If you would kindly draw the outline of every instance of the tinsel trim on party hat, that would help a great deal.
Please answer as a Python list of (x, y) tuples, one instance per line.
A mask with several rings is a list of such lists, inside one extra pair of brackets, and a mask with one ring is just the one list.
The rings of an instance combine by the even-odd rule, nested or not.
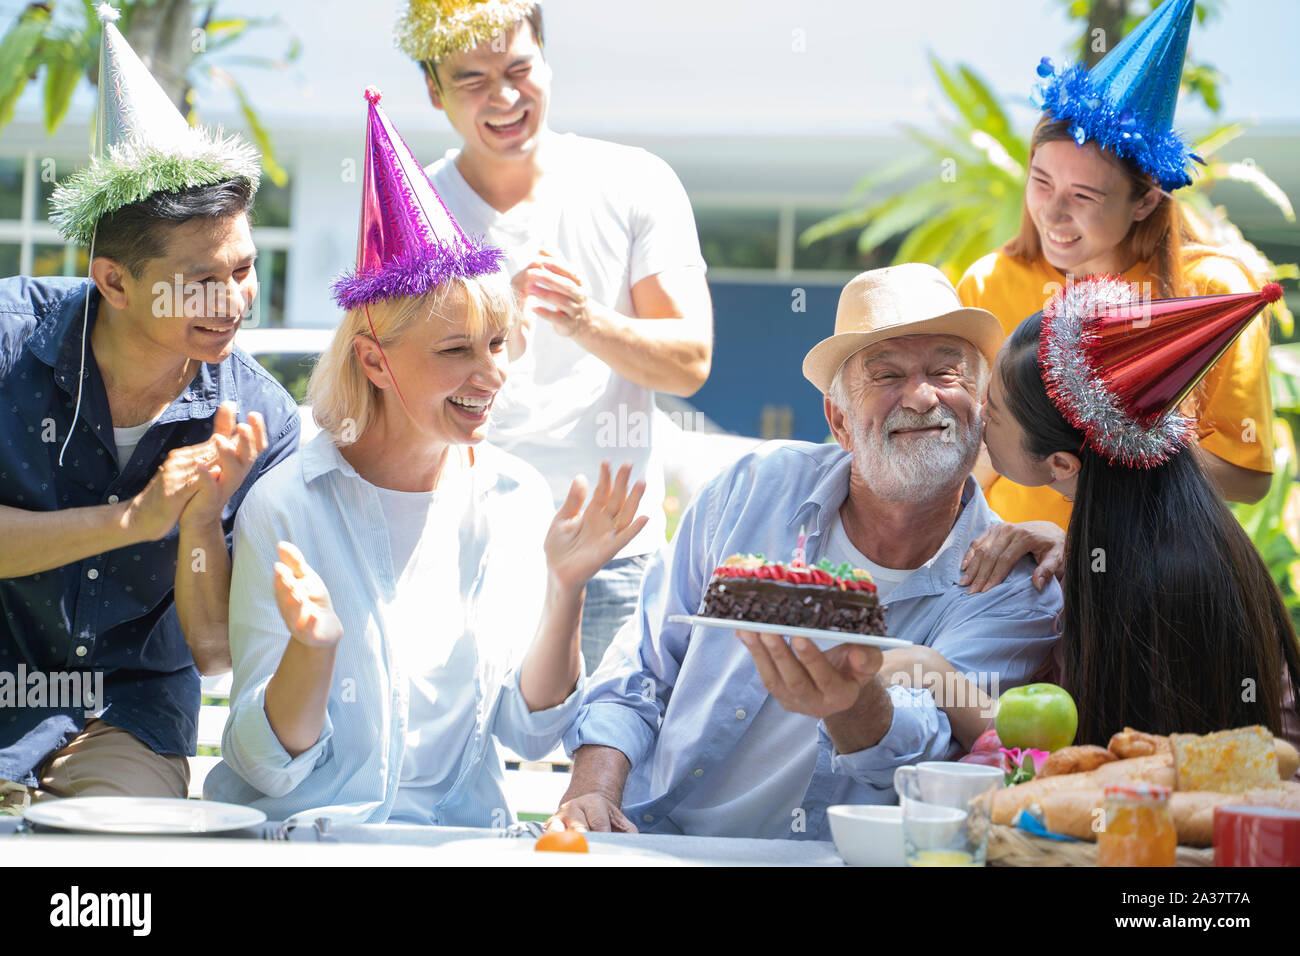
[(1153, 129), (1130, 109), (1117, 109), (1091, 79), (1087, 68), (1080, 63), (1057, 72), (1048, 58), (1043, 58), (1037, 70), (1044, 79), (1036, 88), (1035, 102), (1055, 119), (1071, 123), (1070, 133), (1080, 147), (1090, 140), (1099, 146), (1131, 161), (1151, 176), (1167, 191), (1189, 185), (1193, 181), (1186, 168), (1189, 160), (1201, 161), (1188, 147), (1182, 137), (1173, 130)]
[(535, 5), (534, 0), (410, 0), (406, 10), (399, 19), (395, 29), (396, 45), (416, 61), (440, 61), (452, 52), (466, 52), (485, 42), (489, 41), (526, 17)]
[(454, 248), (439, 244), (418, 252), (406, 252), (384, 263), (381, 271), (359, 274), (355, 268), (340, 275), (332, 287), (335, 300), (346, 311), (383, 299), (422, 296), (434, 288), (451, 280), (471, 278), (499, 271), (504, 257), (500, 250), (466, 238)]
[(238, 137), (196, 128), (191, 131), (192, 138), (182, 156), (173, 146), (163, 149), (150, 144), (130, 141), (110, 147), (105, 158), (95, 158), (56, 189), (50, 199), (51, 210), (50, 219), (65, 240), (88, 246), (98, 221), (104, 216), (160, 192), (174, 192), (197, 186), (210, 185), (229, 179), (246, 179), (255, 193), (260, 181), (260, 166), (256, 149)]
[(1141, 302), (1126, 281), (1116, 276), (1095, 276), (1069, 284), (1054, 296), (1043, 310), (1038, 358), (1047, 393), (1070, 424), (1083, 433), (1092, 449), (1112, 464), (1145, 468), (1156, 467), (1193, 442), (1196, 433), (1193, 420), (1173, 411), (1148, 428), (1133, 419), (1107, 387), (1089, 353), (1089, 343), (1095, 339), (1088, 329), (1088, 319), (1099, 313), (1129, 306), (1141, 310)]

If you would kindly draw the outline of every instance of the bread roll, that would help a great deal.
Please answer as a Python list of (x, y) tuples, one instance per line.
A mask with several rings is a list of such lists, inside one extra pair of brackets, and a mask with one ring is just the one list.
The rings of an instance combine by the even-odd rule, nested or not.
[(1037, 773), (1038, 778), (1091, 771), (1102, 765), (1117, 760), (1116, 756), (1108, 749), (1090, 745), (1064, 747), (1051, 753)]
[(1171, 752), (1171, 745), (1168, 737), (1150, 734), (1125, 727), (1123, 731), (1112, 736), (1107, 747), (1118, 759), (1127, 759), (1143, 756), (1149, 756), (1162, 752)]
[[(1238, 805), (1268, 806), (1300, 811), (1300, 784), (1289, 782), (1276, 789), (1263, 789), (1234, 794), (1200, 791), (1176, 791), (1170, 795), (1169, 810), (1181, 845), (1209, 847), (1213, 842), (1213, 819), (1215, 807)], [(1044, 825), (1053, 832), (1087, 840), (1095, 840), (1097, 822), (1104, 811), (1105, 797), (1103, 787), (1045, 793), (1029, 809), (1041, 815)]]
[(1038, 801), (1047, 794), (1071, 790), (1101, 789), (1111, 784), (1141, 782), (1172, 787), (1175, 782), (1171, 756), (1167, 754), (1157, 754), (1151, 756), (1114, 761), (1102, 765), (1091, 771), (1038, 778), (1019, 785), (998, 790), (993, 800), (993, 819), (994, 823), (1009, 824), (1020, 809)]

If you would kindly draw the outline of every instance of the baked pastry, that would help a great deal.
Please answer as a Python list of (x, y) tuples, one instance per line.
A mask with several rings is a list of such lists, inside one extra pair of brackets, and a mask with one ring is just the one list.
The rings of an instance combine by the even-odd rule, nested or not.
[(1273, 736), (1267, 728), (1258, 725), (1202, 735), (1186, 734), (1170, 734), (1178, 789), (1239, 793), (1261, 788), (1278, 788), (1280, 772), (1278, 754)]
[(863, 634), (883, 635), (885, 631), (884, 615), (869, 573), (845, 564), (835, 567), (825, 558), (815, 567), (804, 566), (797, 558), (789, 565), (768, 561), (761, 555), (737, 554), (730, 557), (715, 571), (706, 589), (699, 614), (706, 617)]

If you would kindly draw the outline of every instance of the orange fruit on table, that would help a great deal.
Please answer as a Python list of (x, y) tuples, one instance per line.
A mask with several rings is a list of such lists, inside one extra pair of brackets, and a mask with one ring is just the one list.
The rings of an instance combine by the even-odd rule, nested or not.
[(582, 833), (577, 830), (567, 829), (549, 831), (543, 834), (537, 841), (535, 845), (535, 851), (545, 851), (579, 853), (588, 853), (588, 845)]

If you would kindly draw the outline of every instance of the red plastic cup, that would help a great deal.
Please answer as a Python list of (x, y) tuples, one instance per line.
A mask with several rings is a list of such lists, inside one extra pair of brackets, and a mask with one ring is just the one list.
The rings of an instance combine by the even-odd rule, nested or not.
[(1300, 812), (1264, 806), (1219, 806), (1214, 809), (1214, 847), (1215, 865), (1221, 867), (1277, 867), (1281, 866), (1300, 867)]

